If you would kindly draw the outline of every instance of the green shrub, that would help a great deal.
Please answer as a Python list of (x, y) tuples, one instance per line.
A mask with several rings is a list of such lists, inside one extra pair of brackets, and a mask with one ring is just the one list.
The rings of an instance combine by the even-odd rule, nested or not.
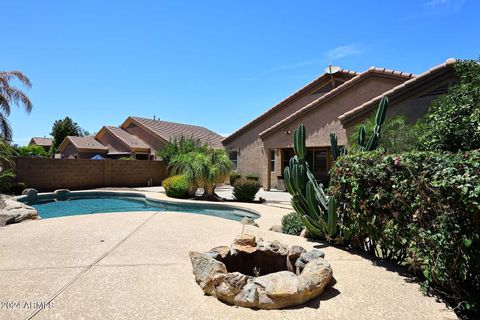
[(259, 177), (258, 174), (252, 173), (248, 174), (244, 177), (248, 180), (259, 181)]
[(21, 182), (10, 181), (0, 184), (0, 193), (3, 193), (11, 195), (20, 195), (24, 189), (28, 188), (27, 184), (22, 182)]
[(184, 199), (190, 197), (190, 185), (186, 177), (182, 175), (176, 175), (163, 180), (162, 184), (165, 189), (167, 196), (175, 198), (179, 198)]
[(423, 152), (412, 152), (396, 155), (384, 155), (379, 152), (359, 153), (346, 156), (339, 159), (332, 170), (329, 192), (339, 201), (341, 228), (347, 228), (353, 231), (352, 245), (372, 253), (379, 257), (400, 264), (407, 264), (419, 275), (425, 279), (424, 285), (431, 290), (439, 290), (451, 298), (474, 310), (480, 294), (480, 193), (480, 150), (462, 154)]
[(233, 172), (229, 174), (231, 175), (230, 176), (229, 181), (231, 186), (233, 186), (237, 180), (241, 178), (241, 174), (237, 172)]
[(447, 94), (445, 94), (434, 100), (425, 118), (427, 129), (421, 138), (423, 145), (430, 150), (443, 150), (455, 152), (459, 150), (465, 151), (479, 149), (480, 145), (480, 65), (478, 60), (467, 60), (455, 63), (455, 71), (459, 78), (459, 82), (450, 88)]
[(301, 219), (301, 218), (300, 214), (294, 211), (282, 217), (282, 232), (287, 234), (294, 235), (300, 235), (300, 234), (304, 228), (304, 225)]
[(257, 181), (246, 179), (238, 179), (235, 184), (233, 190), (233, 194), (234, 198), (238, 201), (245, 202), (253, 202), (255, 198), (255, 196), (259, 190), (261, 186), (260, 185)]

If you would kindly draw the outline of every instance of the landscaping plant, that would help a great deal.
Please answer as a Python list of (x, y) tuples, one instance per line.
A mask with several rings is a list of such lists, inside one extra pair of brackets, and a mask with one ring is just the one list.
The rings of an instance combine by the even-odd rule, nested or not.
[(199, 139), (195, 139), (190, 137), (181, 136), (178, 138), (176, 137), (169, 140), (157, 153), (158, 156), (160, 156), (166, 165), (169, 165), (171, 160), (176, 156), (183, 154), (187, 154), (193, 152), (206, 152), (208, 149), (208, 145), (202, 143)]
[(451, 151), (453, 152), (480, 149), (480, 60), (465, 60), (454, 63), (455, 71), (459, 78), (459, 82), (453, 86), (449, 88), (448, 92), (433, 101), (425, 117), (426, 127), (429, 129), (424, 131), (421, 141), (426, 149), (433, 150)]
[[(357, 147), (359, 151), (372, 151), (378, 148), (381, 135), (382, 129), (385, 119), (388, 105), (389, 101), (387, 97), (382, 97), (379, 104), (375, 117), (375, 123), (372, 130), (369, 134), (369, 138), (367, 140), (367, 131), (365, 125), (361, 125), (358, 130), (357, 139)], [(337, 143), (337, 137), (335, 133), (330, 133), (330, 138), (332, 154), (334, 160), (337, 160), (340, 156), (348, 154), (348, 149), (344, 146), (340, 148)]]
[(233, 172), (229, 174), (231, 175), (230, 176), (229, 181), (231, 186), (234, 186), (235, 182), (239, 179), (241, 178), (241, 174), (237, 172)]
[(425, 280), (424, 287), (428, 291), (440, 293), (444, 296), (456, 302), (468, 311), (479, 310), (480, 280), (480, 150), (467, 153), (454, 154), (446, 152), (411, 152), (398, 155), (386, 155), (378, 151), (348, 155), (339, 159), (332, 170), (329, 193), (341, 203), (343, 224), (353, 232), (351, 245), (398, 264), (407, 265)]
[(22, 106), (27, 113), (31, 112), (33, 106), (31, 101), (23, 91), (10, 84), (13, 81), (18, 81), (26, 87), (31, 88), (31, 83), (27, 76), (18, 71), (4, 72), (6, 71), (0, 71), (0, 139), (8, 141), (11, 141), (12, 137), (12, 131), (7, 118), (10, 114), (13, 105)]
[(304, 229), (304, 225), (300, 214), (294, 211), (282, 217), (282, 232), (286, 234), (295, 235), (300, 235), (303, 229)]
[(190, 183), (186, 177), (182, 175), (176, 175), (163, 180), (162, 185), (166, 192), (167, 196), (177, 198), (185, 199), (190, 197)]
[(250, 180), (259, 181), (259, 177), (258, 174), (252, 173), (248, 174), (244, 177), (248, 180)]
[(171, 159), (170, 166), (174, 174), (181, 174), (185, 176), (191, 184), (203, 188), (205, 193), (199, 198), (207, 200), (223, 200), (214, 192), (218, 183), (224, 183), (229, 175), (233, 165), (224, 149), (215, 149), (211, 148), (204, 151), (196, 151), (185, 154), (178, 155)]
[(30, 158), (44, 158), (48, 157), (48, 154), (42, 146), (34, 145), (31, 145), (27, 146), (17, 147), (15, 151), (16, 151), (16, 155), (19, 157)]
[(234, 185), (233, 191), (233, 195), (236, 200), (242, 202), (253, 202), (257, 193), (260, 190), (261, 186), (257, 181), (246, 179), (241, 178), (236, 181)]
[(287, 190), (292, 196), (291, 202), (295, 211), (301, 215), (301, 218), (305, 226), (312, 235), (318, 237), (331, 241), (341, 242), (344, 237), (348, 238), (349, 234), (348, 230), (340, 230), (337, 225), (338, 224), (337, 213), (337, 206), (335, 198), (326, 196), (321, 185), (319, 185), (309, 168), (307, 161), (305, 160), (306, 152), (306, 148), (305, 144), (306, 138), (306, 131), (303, 123), (294, 133), (294, 148), (295, 156), (290, 159), (289, 166), (284, 169), (284, 179)]

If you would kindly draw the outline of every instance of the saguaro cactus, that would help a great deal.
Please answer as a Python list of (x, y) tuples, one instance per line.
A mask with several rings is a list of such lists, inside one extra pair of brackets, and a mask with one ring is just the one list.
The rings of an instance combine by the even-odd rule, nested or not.
[(326, 196), (321, 185), (319, 185), (309, 168), (308, 164), (305, 160), (306, 150), (305, 142), (306, 138), (306, 131), (303, 123), (294, 133), (294, 148), (295, 156), (289, 160), (289, 166), (284, 169), (284, 179), (287, 190), (292, 196), (292, 205), (295, 211), (299, 213), (306, 228), (312, 235), (324, 238), (328, 241), (338, 240), (337, 213), (337, 207), (335, 198)]

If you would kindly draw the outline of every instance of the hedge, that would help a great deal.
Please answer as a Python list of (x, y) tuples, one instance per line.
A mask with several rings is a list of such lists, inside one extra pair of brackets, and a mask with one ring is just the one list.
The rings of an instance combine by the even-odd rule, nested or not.
[(478, 311), (480, 292), (480, 232), (479, 224), (480, 202), (480, 150), (467, 153), (459, 153), (411, 152), (398, 155), (386, 155), (379, 152), (359, 153), (342, 157), (338, 160), (330, 173), (331, 178), (329, 194), (335, 196), (340, 206), (340, 219), (341, 227), (353, 231), (351, 245), (374, 254), (383, 259), (409, 266), (414, 272), (425, 280), (423, 288), (440, 292), (448, 298), (453, 299), (467, 309)]

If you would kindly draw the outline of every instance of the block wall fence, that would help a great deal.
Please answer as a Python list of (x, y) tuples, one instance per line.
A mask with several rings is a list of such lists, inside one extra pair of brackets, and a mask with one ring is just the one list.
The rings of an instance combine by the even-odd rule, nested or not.
[(72, 190), (106, 187), (139, 187), (148, 186), (150, 182), (152, 186), (160, 186), (162, 181), (167, 175), (167, 166), (161, 161), (135, 160), (114, 160), (110, 159), (98, 160), (76, 159), (49, 159), (17, 158), (15, 168), (17, 181), (26, 183), (28, 187), (33, 188), (43, 192), (64, 188)]

